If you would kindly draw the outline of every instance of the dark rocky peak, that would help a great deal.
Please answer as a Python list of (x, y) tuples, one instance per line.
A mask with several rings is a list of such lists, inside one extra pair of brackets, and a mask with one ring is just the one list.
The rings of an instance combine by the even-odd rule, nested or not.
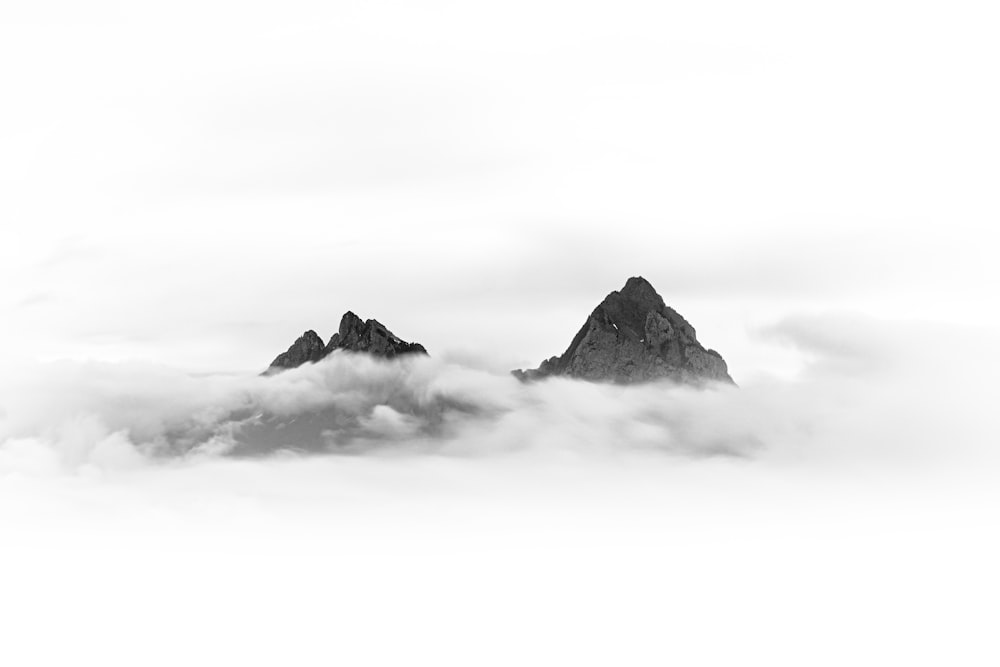
[(595, 310), (591, 317), (599, 316), (605, 318), (624, 335), (640, 340), (647, 337), (649, 313), (654, 312), (664, 316), (687, 339), (696, 340), (695, 329), (677, 312), (665, 304), (662, 298), (648, 281), (641, 277), (631, 277), (621, 291), (612, 291)]
[(270, 365), (269, 371), (274, 371), (297, 367), (306, 363), (315, 362), (325, 356), (323, 341), (315, 331), (309, 329), (289, 347), (287, 351), (277, 356)]
[(352, 349), (357, 345), (361, 338), (365, 323), (352, 311), (348, 311), (343, 315), (337, 332), (333, 334), (327, 346), (328, 352), (342, 347)]
[(544, 361), (537, 370), (514, 371), (515, 376), (525, 380), (540, 379), (549, 376), (566, 376), (595, 381), (630, 383), (667, 378), (689, 384), (703, 384), (708, 381), (732, 383), (725, 362), (717, 352), (705, 349), (696, 339), (695, 329), (678, 313), (667, 306), (651, 284), (642, 277), (632, 277), (620, 291), (613, 291), (596, 307), (563, 354)]
[(389, 358), (412, 353), (427, 354), (426, 349), (418, 343), (410, 343), (402, 340), (375, 319), (365, 321), (349, 310), (342, 318), (338, 330), (325, 345), (322, 340), (315, 331), (309, 330), (296, 340), (288, 350), (275, 358), (266, 372), (268, 374), (318, 361), (337, 350), (366, 353), (381, 357)]
[(642, 306), (648, 309), (653, 309), (664, 305), (663, 300), (652, 285), (644, 278), (640, 276), (636, 276), (628, 279), (624, 287), (619, 291), (613, 291), (606, 297), (606, 301), (611, 300), (617, 297)]
[(371, 319), (364, 321), (349, 310), (342, 318), (338, 332), (333, 335), (325, 349), (325, 355), (338, 349), (356, 352), (364, 352), (378, 356), (392, 358), (398, 355), (414, 353), (427, 354), (425, 348), (418, 343), (410, 343), (402, 340), (377, 320)]

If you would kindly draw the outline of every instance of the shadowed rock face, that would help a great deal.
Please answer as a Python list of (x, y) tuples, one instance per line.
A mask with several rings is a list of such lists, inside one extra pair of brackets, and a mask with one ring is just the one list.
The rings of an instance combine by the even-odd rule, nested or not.
[(325, 346), (322, 340), (312, 329), (306, 332), (285, 352), (276, 357), (268, 369), (268, 374), (318, 361), (336, 350), (366, 353), (381, 357), (392, 358), (399, 355), (412, 353), (427, 354), (425, 348), (418, 343), (410, 343), (402, 340), (396, 336), (383, 325), (374, 319), (364, 321), (352, 312), (348, 311), (342, 318), (338, 331)]
[(622, 290), (610, 293), (591, 314), (564, 354), (544, 361), (538, 369), (513, 371), (514, 375), (523, 380), (540, 379), (549, 376), (565, 376), (594, 381), (633, 383), (666, 378), (689, 384), (702, 384), (708, 381), (734, 383), (720, 354), (705, 348), (697, 341), (694, 328), (678, 313), (666, 305), (649, 282), (638, 276), (629, 279)]
[(348, 311), (342, 318), (338, 332), (333, 335), (323, 352), (324, 356), (338, 349), (359, 352), (365, 352), (382, 357), (390, 358), (403, 354), (416, 353), (427, 354), (425, 348), (418, 343), (410, 343), (402, 340), (396, 336), (383, 325), (374, 319), (363, 321), (352, 312)]
[(277, 370), (297, 367), (307, 363), (319, 361), (325, 354), (324, 345), (322, 340), (315, 331), (309, 330), (299, 337), (286, 352), (281, 354), (271, 363), (270, 368)]

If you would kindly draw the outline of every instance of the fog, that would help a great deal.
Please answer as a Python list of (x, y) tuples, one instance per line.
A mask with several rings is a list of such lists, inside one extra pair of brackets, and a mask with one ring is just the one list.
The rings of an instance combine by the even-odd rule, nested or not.
[[(62, 362), (6, 368), (1, 398), (0, 520), (4, 524), (1, 616), (8, 633), (0, 654), (19, 664), (177, 664), (330, 664), (510, 664), (579, 663), (791, 664), (988, 663), (994, 656), (987, 600), (1000, 591), (994, 565), (998, 556), (995, 432), (989, 331), (834, 314), (781, 319), (755, 332), (757, 344), (780, 347), (800, 358), (799, 371), (783, 377), (762, 371), (732, 387), (610, 386), (555, 379), (526, 385), (468, 355), (387, 362), (346, 354), (277, 375), (196, 375), (153, 365)], [(323, 415), (323, 429), (292, 427), (309, 414)], [(260, 431), (263, 414), (288, 426)]]
[[(496, 369), (486, 357), (412, 357), (389, 361), (346, 352), (275, 375), (243, 374), (193, 374), (150, 364), (67, 361), (8, 368), (2, 394), (3, 467), (13, 472), (37, 468), (71, 473), (89, 465), (111, 470), (139, 465), (163, 466), (207, 456), (297, 455), (315, 453), (398, 455), (424, 453), (447, 456), (482, 457), (519, 452), (531, 455), (641, 453), (694, 457), (725, 456), (758, 460), (819, 460), (919, 462), (989, 455), (994, 428), (988, 412), (989, 333), (917, 322), (883, 322), (846, 314), (792, 317), (761, 328), (755, 335), (766, 345), (788, 348), (800, 358), (800, 370), (789, 378), (761, 372), (735, 387), (720, 385), (697, 388), (661, 383), (627, 386), (583, 382), (560, 378), (524, 384)], [(955, 363), (956, 350), (976, 364)]]

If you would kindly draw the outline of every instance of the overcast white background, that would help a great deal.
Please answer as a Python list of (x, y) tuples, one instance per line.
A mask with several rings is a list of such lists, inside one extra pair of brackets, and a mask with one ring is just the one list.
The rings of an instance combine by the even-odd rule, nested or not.
[[(1000, 132), (998, 14), (988, 2), (420, 2), (0, 2), (0, 574), (5, 664), (664, 664), (995, 664), (998, 652), (990, 633), (1000, 587), (994, 408)], [(142, 460), (136, 431), (154, 430), (186, 411), (211, 415), (243, 392), (266, 392), (250, 378), (309, 327), (328, 338), (348, 308), (426, 346), (435, 360), (413, 380), (415, 394), (443, 387), (492, 405), (530, 405), (523, 419), (469, 425), (458, 456), (184, 461), (165, 468)], [(525, 394), (502, 375), (563, 351), (591, 309), (630, 275), (644, 275), (727, 361), (741, 392), (666, 398), (687, 421), (656, 425), (671, 437), (668, 455), (633, 450), (651, 435), (617, 431), (605, 422), (660, 394), (607, 395), (563, 387)], [(702, 457), (714, 442), (735, 443), (740, 457)]]

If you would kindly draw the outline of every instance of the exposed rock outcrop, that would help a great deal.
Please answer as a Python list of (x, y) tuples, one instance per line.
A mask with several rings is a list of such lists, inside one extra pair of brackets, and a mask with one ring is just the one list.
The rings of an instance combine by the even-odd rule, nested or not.
[(390, 358), (406, 354), (428, 354), (422, 344), (406, 342), (396, 336), (382, 324), (373, 319), (365, 321), (349, 310), (342, 318), (339, 329), (325, 346), (315, 331), (309, 330), (296, 340), (288, 350), (275, 358), (266, 372), (268, 374), (318, 361), (337, 350), (365, 353), (380, 357)]
[(639, 276), (629, 279), (622, 290), (610, 293), (588, 318), (563, 355), (545, 360), (538, 369), (513, 371), (514, 375), (523, 380), (532, 380), (552, 376), (565, 376), (594, 381), (633, 383), (666, 378), (686, 384), (703, 384), (710, 381), (733, 383), (724, 360), (718, 352), (705, 348), (697, 341), (694, 328), (678, 313), (666, 305), (649, 282)]
[(325, 354), (324, 343), (315, 331), (309, 330), (301, 336), (282, 354), (278, 355), (271, 364), (269, 370), (279, 370), (297, 367), (307, 363), (319, 361)]
[(392, 358), (398, 355), (414, 353), (427, 354), (426, 350), (420, 343), (409, 343), (396, 336), (377, 320), (372, 319), (364, 321), (349, 310), (342, 318), (338, 332), (333, 335), (323, 352), (324, 356), (338, 349), (356, 352), (365, 352), (381, 357)]

